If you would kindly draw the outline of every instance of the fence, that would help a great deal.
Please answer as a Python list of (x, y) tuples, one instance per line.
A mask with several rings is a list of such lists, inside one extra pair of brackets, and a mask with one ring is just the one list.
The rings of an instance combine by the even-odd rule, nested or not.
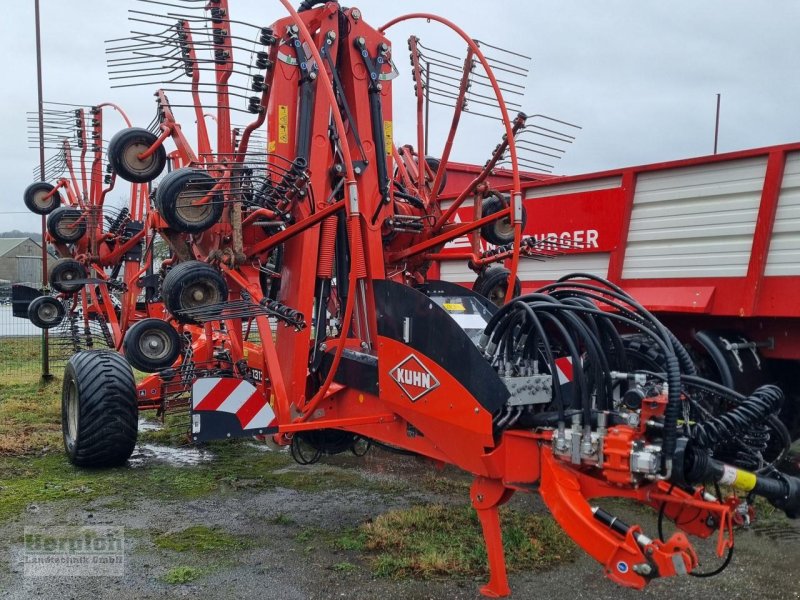
[(0, 299), (0, 384), (13, 382), (21, 377), (29, 378), (41, 373), (42, 331), (26, 319), (13, 316), (10, 296), (2, 295)]

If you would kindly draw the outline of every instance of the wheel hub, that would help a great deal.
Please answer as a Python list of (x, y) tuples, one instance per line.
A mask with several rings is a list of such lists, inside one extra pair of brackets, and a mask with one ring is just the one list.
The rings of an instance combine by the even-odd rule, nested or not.
[(141, 337), (140, 348), (143, 354), (152, 360), (157, 360), (169, 354), (170, 344), (166, 335), (162, 332), (154, 330), (146, 333)]
[(145, 171), (151, 164), (153, 159), (152, 155), (144, 159), (140, 159), (139, 155), (148, 150), (149, 146), (142, 143), (135, 143), (129, 145), (125, 150), (124, 155), (124, 159), (128, 167), (132, 170), (136, 170)]
[(76, 442), (77, 438), (79, 411), (78, 392), (76, 383), (73, 379), (70, 383), (67, 393), (67, 433), (68, 443), (73, 444)]
[(38, 315), (41, 320), (46, 322), (50, 322), (56, 319), (58, 312), (55, 306), (49, 304), (45, 304), (39, 308)]
[(208, 202), (198, 203), (206, 195), (207, 191), (196, 185), (189, 184), (184, 190), (180, 192), (176, 200), (175, 209), (182, 219), (191, 223), (199, 223), (204, 221), (207, 217), (211, 209), (211, 202), (213, 202), (213, 196)]

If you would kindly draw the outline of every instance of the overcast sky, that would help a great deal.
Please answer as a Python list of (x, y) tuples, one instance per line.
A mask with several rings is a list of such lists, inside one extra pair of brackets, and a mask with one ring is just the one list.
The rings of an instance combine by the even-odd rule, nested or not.
[[(796, 0), (675, 0), (664, 2), (636, 0), (458, 1), (404, 0), (400, 2), (365, 0), (358, 5), (366, 20), (377, 27), (402, 12), (430, 11), (451, 18), (472, 36), (534, 57), (523, 106), (527, 113), (543, 113), (581, 125), (577, 139), (557, 166), (557, 173), (570, 174), (710, 154), (713, 147), (715, 93), (722, 93), (720, 152), (800, 140), (800, 3)], [(159, 6), (127, 0), (42, 0), (44, 100), (86, 104), (116, 101), (131, 114), (135, 125), (146, 126), (154, 114), (152, 94), (156, 86), (111, 90), (106, 70), (103, 40), (128, 34), (127, 9), (158, 10)], [(5, 181), (0, 192), (0, 230), (39, 228), (39, 218), (25, 211), (21, 193), (30, 182), (39, 157), (36, 149), (28, 149), (25, 112), (36, 110), (36, 93), (33, 0), (4, 3), (0, 26), (4, 57), (3, 92), (0, 96), (0, 173)], [(439, 26), (418, 21), (391, 29), (396, 62), (402, 73), (395, 95), (395, 142), (412, 142), (412, 112), (406, 42), (412, 32), (427, 44), (462, 55), (464, 46)], [(496, 123), (468, 116), (460, 128), (455, 159), (483, 163), (501, 135)], [(261, 26), (284, 16), (282, 5), (273, 0), (230, 0), (232, 17)], [(122, 123), (109, 118), (106, 133), (108, 138)], [(193, 120), (189, 114), (178, 113), (187, 128)], [(449, 122), (446, 110), (435, 123)]]

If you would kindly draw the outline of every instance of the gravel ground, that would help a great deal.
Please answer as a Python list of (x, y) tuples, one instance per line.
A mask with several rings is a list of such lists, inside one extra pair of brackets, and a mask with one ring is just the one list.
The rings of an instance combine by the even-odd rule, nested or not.
[[(461, 491), (421, 492), (413, 484), (421, 469), (407, 459), (377, 455), (359, 466), (351, 459), (328, 459), (344, 468), (361, 470), (367, 478), (389, 479), (407, 483), (407, 494), (360, 490), (304, 492), (279, 488), (267, 491), (236, 490), (182, 503), (157, 502), (120, 509), (120, 497), (102, 498), (84, 506), (65, 501), (30, 508), (16, 520), (0, 525), (0, 599), (150, 599), (191, 597), (224, 599), (250, 597), (285, 600), (344, 598), (396, 600), (478, 598), (478, 580), (465, 579), (423, 581), (376, 578), (357, 554), (336, 550), (315, 539), (298, 540), (298, 533), (309, 528), (332, 530), (353, 527), (388, 510), (421, 502), (467, 502)], [(655, 581), (643, 593), (620, 588), (603, 577), (600, 566), (583, 554), (574, 562), (543, 572), (511, 575), (512, 597), (561, 599), (648, 598), (800, 599), (800, 525), (777, 519), (765, 521), (737, 535), (736, 555), (731, 566), (720, 576), (711, 579), (675, 578)], [(46, 526), (63, 525), (122, 525), (126, 530), (125, 577), (97, 577), (34, 578), (22, 576), (22, 528), (27, 525)], [(214, 526), (257, 540), (256, 544), (224, 555), (177, 553), (156, 547), (149, 534), (153, 532), (178, 531), (194, 525)], [(165, 583), (162, 579), (170, 568), (180, 564), (210, 568), (206, 574), (194, 582), (177, 585)], [(518, 494), (513, 502), (527, 510), (544, 511), (539, 498)], [(652, 519), (633, 513), (649, 532), (654, 532)], [(289, 516), (291, 521), (275, 520), (278, 515)], [(346, 570), (335, 568), (344, 562), (350, 565)]]

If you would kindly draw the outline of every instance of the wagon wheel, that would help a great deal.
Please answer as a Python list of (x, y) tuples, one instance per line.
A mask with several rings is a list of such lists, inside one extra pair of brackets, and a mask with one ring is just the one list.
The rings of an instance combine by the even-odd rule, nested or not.
[[(492, 265), (485, 270), (476, 280), (472, 288), (475, 292), (484, 296), (497, 306), (501, 306), (506, 303), (508, 294), (508, 282), (510, 271), (505, 267), (498, 265)], [(512, 297), (516, 297), (520, 295), (521, 291), (521, 283), (518, 277), (516, 277)]]
[(23, 195), (24, 202), (27, 208), (35, 214), (44, 215), (49, 214), (59, 207), (61, 201), (61, 197), (57, 192), (51, 194), (55, 188), (52, 184), (45, 182), (37, 182), (28, 186), (25, 190)]
[(177, 331), (167, 322), (157, 318), (148, 318), (136, 323), (126, 332), (123, 342), (123, 349), (126, 357), (133, 367), (144, 372), (156, 372), (171, 367), (179, 357), (181, 350), (181, 338)]
[(80, 290), (84, 284), (82, 280), (87, 279), (87, 271), (85, 266), (81, 263), (73, 259), (65, 258), (59, 260), (54, 263), (50, 270), (49, 277), (49, 282), (52, 288), (59, 292), (66, 293), (72, 293)]
[(204, 231), (219, 221), (223, 211), (223, 198), (221, 193), (217, 192), (204, 201), (204, 199), (218, 182), (204, 170), (181, 168), (168, 174), (159, 185), (156, 194), (156, 205), (161, 215), (170, 227), (178, 232), (195, 233)]
[(155, 179), (163, 170), (167, 160), (166, 151), (161, 144), (149, 156), (142, 158), (141, 155), (149, 150), (157, 142), (158, 137), (148, 130), (141, 128), (129, 128), (118, 132), (109, 142), (108, 153), (108, 159), (113, 169), (122, 179), (134, 183), (146, 183)]
[(86, 220), (81, 210), (71, 207), (65, 206), (61, 206), (52, 211), (47, 218), (47, 230), (55, 241), (61, 243), (74, 243), (79, 241), (86, 233)]
[(30, 303), (27, 311), (29, 320), (36, 326), (43, 329), (50, 329), (60, 324), (65, 316), (65, 309), (62, 303), (57, 299), (51, 296), (41, 296), (36, 298)]
[(167, 309), (181, 323), (197, 323), (195, 319), (185, 312), (208, 306), (217, 308), (212, 308), (208, 314), (204, 315), (207, 320), (220, 312), (222, 303), (228, 299), (228, 287), (221, 273), (208, 264), (198, 261), (187, 261), (177, 265), (167, 273), (162, 286), (162, 298)]
[[(481, 236), (486, 242), (496, 245), (503, 245), (513, 243), (514, 239), (514, 228), (509, 217), (506, 216), (500, 219), (484, 225), (480, 230)], [(488, 216), (496, 213), (508, 207), (508, 201), (494, 192), (482, 201), (482, 216)], [(527, 213), (523, 205), (521, 222), (523, 230), (527, 221)]]

